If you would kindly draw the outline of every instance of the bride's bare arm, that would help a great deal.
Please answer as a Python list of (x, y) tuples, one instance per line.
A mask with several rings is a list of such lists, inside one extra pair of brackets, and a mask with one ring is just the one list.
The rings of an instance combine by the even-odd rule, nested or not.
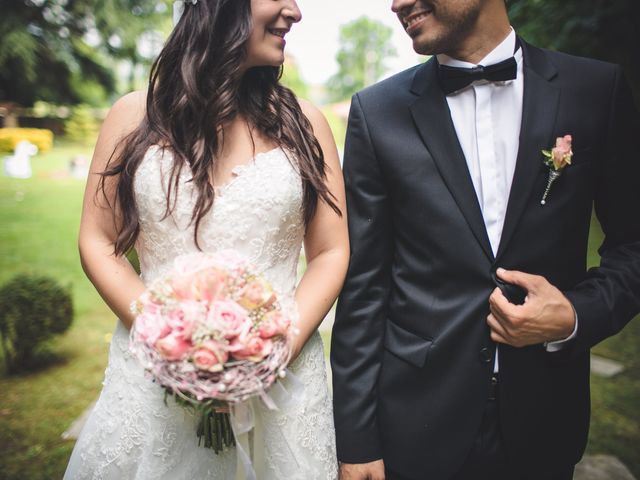
[(122, 98), (115, 103), (104, 121), (95, 149), (85, 190), (78, 242), (81, 261), (84, 271), (99, 293), (111, 309), (129, 329), (133, 322), (133, 317), (129, 310), (130, 303), (141, 294), (145, 287), (125, 256), (114, 256), (114, 244), (117, 236), (116, 225), (119, 220), (114, 202), (115, 177), (106, 178), (105, 190), (109, 202), (99, 189), (100, 172), (104, 171), (108, 161), (120, 140), (134, 129), (140, 122), (144, 114), (145, 95), (141, 92), (135, 92)]
[(321, 112), (306, 102), (300, 102), (304, 113), (310, 121), (324, 154), (327, 176), (327, 186), (335, 198), (335, 202), (342, 213), (341, 217), (330, 207), (319, 198), (317, 212), (307, 228), (304, 243), (307, 262), (307, 268), (296, 290), (296, 299), (300, 315), (300, 331), (294, 356), (298, 354), (311, 335), (317, 328), (333, 304), (341, 289), (347, 270), (349, 255), (349, 247), (346, 206), (343, 179), (336, 147), (330, 128)]

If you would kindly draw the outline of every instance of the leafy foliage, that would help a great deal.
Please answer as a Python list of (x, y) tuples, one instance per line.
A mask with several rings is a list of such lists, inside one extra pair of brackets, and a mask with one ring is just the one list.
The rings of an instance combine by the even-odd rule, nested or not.
[(295, 59), (291, 57), (286, 56), (281, 79), (281, 83), (291, 89), (299, 98), (309, 99), (309, 87), (302, 77)]
[(386, 71), (384, 60), (396, 54), (396, 50), (390, 43), (392, 32), (391, 28), (377, 21), (363, 16), (341, 27), (340, 32), (340, 48), (336, 57), (339, 67), (339, 71), (329, 79), (327, 86), (331, 100), (338, 101), (348, 98), (357, 91), (377, 81)]
[(40, 347), (54, 335), (63, 333), (70, 327), (73, 317), (72, 299), (69, 291), (61, 286), (53, 278), (41, 276), (17, 275), (0, 289), (0, 332), (5, 359), (8, 372), (15, 372), (26, 367), (33, 366), (33, 362)]
[(85, 102), (95, 105), (103, 104), (116, 87), (112, 59), (128, 58), (134, 64), (149, 60), (137, 50), (137, 43), (145, 30), (154, 31), (160, 17), (169, 22), (165, 3), (150, 0), (0, 0), (0, 101), (11, 101), (28, 107), (38, 100), (62, 104), (73, 104)]
[(622, 65), (636, 93), (636, 100), (640, 105), (640, 27), (640, 2), (635, 0), (507, 0), (510, 18), (516, 30), (527, 40), (538, 46), (566, 52), (577, 55), (596, 58)]
[(73, 108), (70, 116), (65, 123), (64, 127), (67, 138), (83, 145), (93, 145), (96, 141), (99, 129), (99, 123), (91, 107), (85, 104), (80, 104)]

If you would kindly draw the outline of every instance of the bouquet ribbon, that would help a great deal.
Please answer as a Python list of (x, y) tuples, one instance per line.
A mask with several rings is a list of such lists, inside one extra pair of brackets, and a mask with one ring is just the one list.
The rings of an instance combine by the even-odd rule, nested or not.
[[(237, 454), (244, 471), (246, 480), (258, 480), (253, 462), (254, 458), (253, 447), (256, 431), (256, 413), (253, 401), (249, 400), (232, 405), (230, 411), (230, 421), (236, 441)], [(268, 392), (263, 392), (260, 397), (265, 406), (272, 411), (287, 411), (295, 407), (302, 397), (303, 384), (291, 371), (287, 369), (286, 376), (273, 384)], [(282, 438), (289, 449), (293, 452), (288, 443), (286, 436), (282, 434)]]

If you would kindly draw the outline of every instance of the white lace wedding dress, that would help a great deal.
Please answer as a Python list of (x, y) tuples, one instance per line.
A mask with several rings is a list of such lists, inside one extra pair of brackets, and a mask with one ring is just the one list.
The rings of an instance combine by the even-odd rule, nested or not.
[[(198, 445), (196, 434), (197, 418), (168, 399), (165, 405), (163, 389), (146, 377), (141, 367), (128, 351), (129, 331), (118, 321), (110, 348), (109, 359), (101, 395), (78, 440), (66, 471), (65, 479), (163, 480), (234, 479), (243, 477), (243, 469), (236, 467), (236, 448), (217, 454)], [(302, 189), (299, 175), (289, 162), (283, 150), (279, 148), (256, 156), (250, 164), (235, 167), (233, 179), (218, 191), (211, 211), (201, 220), (199, 240), (202, 250), (211, 252), (232, 248), (246, 255), (280, 293), (291, 294), (295, 288), (297, 268), (304, 228), (301, 209)], [(262, 440), (254, 444), (254, 453), (262, 460), (255, 466), (258, 479), (289, 480), (332, 480), (338, 477), (331, 403), (328, 391), (322, 341), (316, 331), (290, 369), (305, 387), (288, 410), (269, 411), (259, 400), (254, 400), (256, 431)], [(136, 173), (134, 189), (140, 217), (140, 234), (136, 245), (144, 281), (149, 282), (170, 270), (174, 258), (182, 254), (197, 251), (189, 224), (195, 198), (195, 190), (189, 180), (188, 168), (184, 168), (178, 200), (173, 215), (163, 220), (167, 179), (171, 161), (170, 153), (151, 147)]]

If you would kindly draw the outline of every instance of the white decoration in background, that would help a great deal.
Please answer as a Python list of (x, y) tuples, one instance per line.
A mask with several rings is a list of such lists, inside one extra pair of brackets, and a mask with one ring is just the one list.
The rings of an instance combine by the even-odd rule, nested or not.
[(38, 153), (38, 147), (28, 141), (24, 140), (18, 143), (15, 148), (14, 154), (4, 158), (4, 172), (6, 176), (17, 178), (30, 178), (32, 175), (32, 170), (30, 160), (30, 158)]
[(176, 26), (184, 12), (185, 4), (197, 5), (198, 0), (178, 0), (173, 3), (173, 25)]

